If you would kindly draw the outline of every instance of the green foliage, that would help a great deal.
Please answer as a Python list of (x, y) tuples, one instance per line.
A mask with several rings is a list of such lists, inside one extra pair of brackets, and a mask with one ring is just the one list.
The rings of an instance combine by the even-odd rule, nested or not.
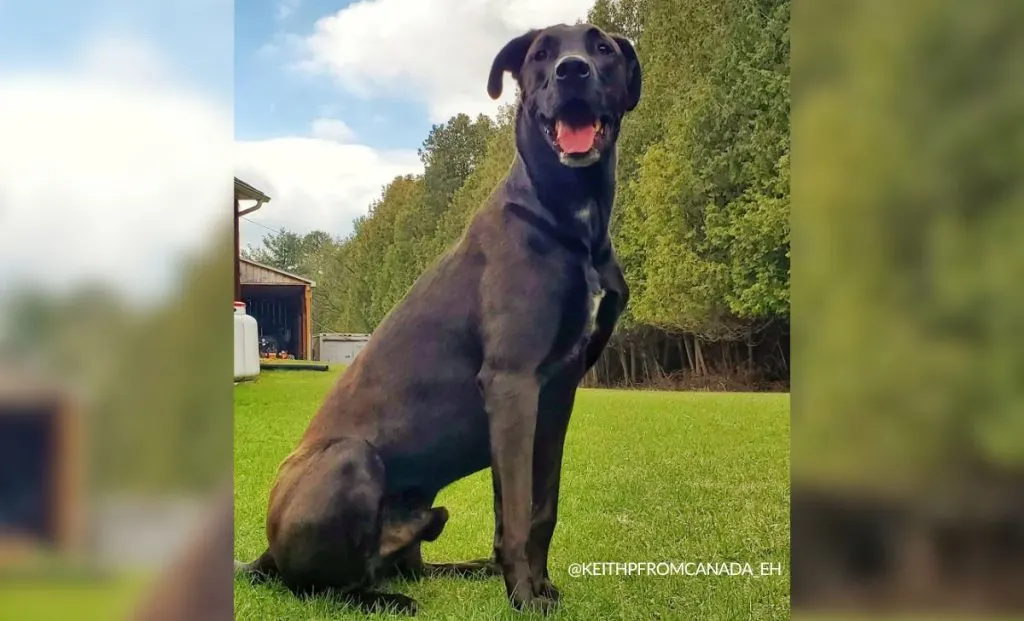
[(250, 260), (293, 273), (301, 270), (304, 257), (303, 237), (293, 232), (282, 229), (276, 232), (264, 235), (261, 247), (251, 247), (242, 250), (242, 256)]
[(893, 2), (889, 3), (803, 3), (797, 15), (811, 51), (801, 56), (799, 106), (794, 106), (793, 133), (801, 152), (815, 155), (802, 161), (794, 231), (801, 251), (798, 323), (803, 334), (795, 355), (816, 363), (798, 365), (800, 391), (794, 442), (802, 458), (793, 476), (856, 480), (857, 485), (944, 483), (981, 463), (1024, 467), (1024, 349), (1020, 341), (1024, 304), (1020, 283), (1024, 268), (1024, 247), (1017, 238), (1024, 225), (1024, 185), (1021, 174), (1024, 81), (1020, 80), (1024, 43), (1014, 28), (1024, 17), (1024, 3)]
[(645, 20), (648, 13), (650, 0), (597, 0), (588, 16), (588, 22), (594, 24), (607, 32), (624, 36), (634, 41), (639, 37), (643, 29)]
[(634, 293), (633, 320), (672, 331), (692, 332), (706, 338), (736, 338), (770, 319), (787, 318), (789, 302), (789, 199), (788, 2), (737, 2), (689, 3), (679, 13), (671, 13), (672, 3), (650, 3), (652, 13), (638, 45), (645, 71), (645, 101), (624, 127), (616, 242)]
[(100, 485), (147, 491), (162, 489), (199, 489), (219, 483), (231, 470), (225, 451), (232, 438), (231, 400), (223, 388), (232, 359), (232, 332), (226, 329), (232, 278), (231, 244), (220, 234), (212, 247), (186, 265), (173, 303), (133, 316), (133, 321), (113, 334), (107, 333), (113, 351), (93, 354), (98, 360), (109, 360), (112, 366), (104, 378), (97, 378), (97, 399), (93, 406), (95, 475)]

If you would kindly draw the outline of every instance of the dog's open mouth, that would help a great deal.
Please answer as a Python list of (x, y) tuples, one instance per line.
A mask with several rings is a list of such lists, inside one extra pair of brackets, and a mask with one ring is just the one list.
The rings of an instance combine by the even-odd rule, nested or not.
[(597, 116), (586, 103), (578, 100), (572, 100), (560, 109), (554, 121), (545, 123), (544, 127), (548, 137), (555, 148), (563, 164), (574, 166), (587, 166), (598, 160), (607, 136), (608, 120)]
[(599, 133), (604, 129), (599, 120), (595, 120), (592, 125), (580, 127), (574, 127), (561, 120), (557, 120), (554, 127), (556, 144), (565, 154), (583, 154), (589, 152), (595, 145)]

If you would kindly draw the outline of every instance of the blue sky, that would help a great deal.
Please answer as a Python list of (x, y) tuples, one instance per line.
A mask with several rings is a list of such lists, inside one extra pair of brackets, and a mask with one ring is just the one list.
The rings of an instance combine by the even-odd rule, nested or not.
[(235, 25), (235, 136), (241, 140), (260, 140), (288, 135), (307, 135), (314, 120), (321, 118), (340, 119), (352, 129), (359, 143), (378, 149), (414, 149), (420, 146), (431, 126), (425, 107), (414, 102), (386, 96), (364, 97), (352, 95), (327, 76), (307, 74), (293, 67), (293, 59), (287, 51), (275, 54), (267, 53), (268, 46), (280, 46), (282, 40), (306, 36), (313, 31), (315, 22), (352, 4), (351, 0), (304, 0), (300, 2), (276, 0), (249, 0), (236, 2)]
[(178, 81), (224, 103), (230, 102), (233, 95), (231, 58), (233, 43), (227, 33), (231, 29), (233, 8), (232, 0), (176, 0), (172, 2), (153, 0), (0, 0), (0, 68), (7, 70), (65, 69), (74, 61), (82, 46), (93, 40), (107, 36), (126, 36), (142, 42), (170, 61)]

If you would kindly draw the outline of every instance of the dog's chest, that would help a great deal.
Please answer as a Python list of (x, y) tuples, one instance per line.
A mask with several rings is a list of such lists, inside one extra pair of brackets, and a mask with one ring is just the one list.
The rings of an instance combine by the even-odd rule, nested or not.
[(597, 272), (591, 266), (587, 266), (584, 271), (584, 279), (585, 287), (582, 292), (584, 296), (578, 301), (581, 321), (577, 324), (579, 328), (576, 334), (571, 347), (564, 360), (571, 360), (579, 356), (583, 355), (590, 340), (597, 328), (597, 316), (601, 301), (605, 293), (600, 284)]
[[(596, 328), (596, 318), (600, 303), (605, 293), (601, 287), (598, 273), (591, 263), (583, 266), (586, 295), (586, 318), (581, 339), (584, 345)], [(574, 214), (576, 225), (584, 238), (588, 240), (589, 244), (593, 244), (594, 232), (594, 211), (595, 207), (591, 201), (581, 208), (576, 210)]]
[(549, 376), (580, 359), (595, 331), (597, 323), (596, 319), (603, 294), (597, 272), (589, 265), (577, 265), (568, 272), (569, 276), (566, 286), (568, 295), (564, 299), (557, 335), (544, 367), (543, 375)]

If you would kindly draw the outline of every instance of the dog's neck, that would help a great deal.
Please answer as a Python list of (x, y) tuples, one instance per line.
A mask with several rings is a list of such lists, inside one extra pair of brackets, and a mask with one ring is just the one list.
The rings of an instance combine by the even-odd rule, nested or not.
[(520, 108), (516, 115), (516, 156), (505, 184), (506, 195), (543, 217), (549, 217), (563, 234), (587, 238), (582, 240), (593, 252), (607, 237), (612, 205), (615, 193), (616, 154), (613, 147), (599, 161), (588, 167), (574, 168), (563, 165), (538, 128)]

